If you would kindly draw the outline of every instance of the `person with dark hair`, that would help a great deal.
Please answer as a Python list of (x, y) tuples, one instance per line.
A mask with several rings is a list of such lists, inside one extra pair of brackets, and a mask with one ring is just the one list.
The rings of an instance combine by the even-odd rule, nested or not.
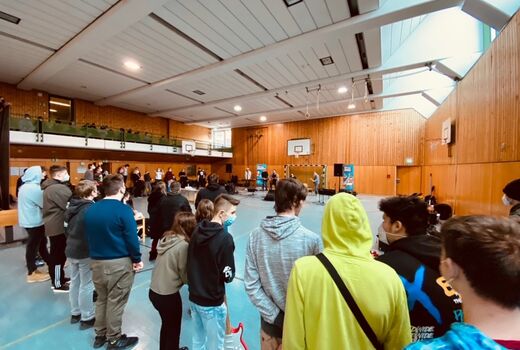
[(49, 273), (51, 277), (51, 283), (54, 292), (69, 292), (69, 286), (65, 283), (69, 280), (65, 276), (64, 267), (66, 260), (65, 250), (66, 244), (66, 239), (64, 225), (64, 216), (67, 205), (73, 193), (66, 184), (70, 178), (66, 167), (57, 165), (50, 166), (50, 178), (45, 181), (42, 185), (43, 192), (43, 218), (45, 225), (45, 233), (50, 240)]
[(65, 212), (65, 234), (67, 238), (65, 253), (70, 262), (71, 270), (71, 276), (69, 298), (71, 309), (71, 323), (76, 323), (80, 322), (80, 330), (91, 328), (94, 324), (95, 320), (95, 313), (93, 301), (93, 297), (94, 286), (92, 281), (91, 262), (89, 255), (88, 243), (85, 231), (84, 218), (86, 210), (94, 203), (94, 198), (98, 196), (97, 189), (97, 185), (94, 181), (88, 180), (83, 180), (78, 183), (75, 189), (74, 197), (72, 197)]
[(520, 216), (520, 179), (517, 179), (510, 182), (504, 187), (503, 192), (502, 201), (504, 205), (508, 206), (512, 206), (509, 215), (512, 216)]
[(211, 173), (208, 178), (208, 186), (202, 189), (197, 193), (195, 201), (195, 207), (198, 207), (199, 202), (203, 199), (208, 199), (214, 201), (219, 195), (227, 192), (224, 186), (219, 185), (219, 176), (215, 173)]
[(167, 193), (163, 198), (159, 204), (159, 211), (160, 231), (163, 233), (171, 228), (175, 217), (177, 213), (182, 212), (188, 212), (193, 213), (189, 201), (185, 197), (180, 194), (181, 187), (179, 182), (173, 182), (171, 188), (171, 192)]
[(305, 201), (307, 194), (307, 189), (300, 181), (292, 179), (285, 179), (279, 181), (275, 191), (275, 216), (268, 216), (262, 220), (259, 227), (251, 232), (247, 246), (244, 282), (246, 291), (251, 301), (261, 314), (261, 349), (277, 349), (282, 342), (283, 323), (288, 279), (294, 262), (301, 257), (320, 253), (323, 247), (320, 236), (304, 227), (298, 217)]
[(267, 190), (267, 184), (269, 177), (269, 173), (265, 170), (261, 172), (262, 186), (262, 191)]
[(84, 179), (87, 180), (94, 181), (94, 171), (96, 167), (95, 164), (90, 163), (87, 165), (87, 169), (84, 174)]
[(462, 301), (458, 293), (445, 294), (444, 285), (439, 284), (440, 274), (439, 267), (441, 251), (441, 242), (437, 237), (427, 234), (428, 218), (428, 204), (416, 196), (397, 196), (381, 200), (379, 206), (383, 213), (382, 234), (380, 238), (383, 242), (389, 244), (384, 255), (380, 256), (378, 260), (392, 267), (400, 277), (407, 294), (412, 336), (412, 341), (425, 340), (443, 335), (449, 328), (452, 323), (463, 321), (461, 305)]
[[(339, 193), (330, 198), (325, 207), (322, 225), (322, 235), (324, 246), (323, 255), (302, 257), (295, 262), (289, 278), (285, 309), (283, 336), (283, 350), (326, 349), (401, 349), (411, 341), (409, 316), (406, 304), (406, 294), (399, 277), (391, 267), (374, 260), (370, 253), (373, 238), (367, 214), (359, 199), (349, 194)], [(366, 327), (360, 326), (359, 322), (362, 318), (354, 313), (336, 283), (346, 286), (366, 323)], [(331, 273), (335, 269), (339, 278), (333, 280)], [(368, 328), (372, 330), (373, 337), (367, 335)]]
[(185, 188), (188, 184), (188, 178), (184, 168), (179, 173), (179, 179), (181, 186), (181, 188)]
[(226, 327), (227, 306), (224, 301), (225, 295), (225, 283), (230, 283), (234, 279), (235, 273), (234, 250), (235, 246), (232, 236), (224, 229), (233, 224), (236, 218), (236, 208), (240, 201), (227, 194), (221, 194), (214, 201), (214, 214), (211, 221), (205, 220), (198, 224), (190, 241), (188, 252), (188, 272), (190, 308), (194, 324), (193, 345), (192, 349), (222, 349), (224, 344), (224, 338)]
[(452, 286), (459, 292), (463, 299), (464, 323), (454, 323), (449, 331), (442, 337), (415, 343), (407, 347), (408, 350), (445, 349), (463, 350), (468, 349), (520, 349), (520, 221), (516, 218), (503, 218), (480, 216), (465, 216), (453, 218), (446, 222), (441, 228), (442, 252), (440, 269), (444, 278), (442, 282), (447, 294), (454, 293)]
[(133, 196), (135, 197), (139, 197), (143, 196), (145, 187), (144, 180), (143, 182), (142, 176), (138, 167), (136, 167), (132, 173), (131, 176), (131, 180), (133, 184)]
[(433, 186), (432, 185), (430, 194), (426, 195), (424, 199), (428, 206), (433, 208), (437, 203), (437, 200), (435, 194), (435, 186)]
[(145, 187), (145, 191), (144, 192), (145, 196), (149, 196), (151, 194), (152, 190), (152, 179), (149, 171), (145, 171), (144, 178)]
[(128, 337), (121, 332), (123, 311), (127, 303), (134, 279), (135, 272), (143, 268), (137, 233), (137, 227), (132, 210), (121, 201), (126, 189), (122, 175), (108, 175), (103, 181), (105, 198), (95, 203), (88, 208), (84, 219), (90, 254), (93, 280), (98, 297), (96, 303), (95, 322), (94, 326), (96, 335), (93, 347), (98, 348), (108, 342), (107, 350), (126, 349), (138, 343), (138, 337)]
[(38, 270), (36, 263), (36, 256), (38, 251), (46, 263), (50, 264), (49, 254), (47, 250), (44, 224), (42, 212), (43, 206), (43, 192), (40, 185), (42, 177), (41, 166), (32, 166), (26, 170), (22, 178), (23, 184), (18, 195), (18, 218), (19, 226), (23, 228), (27, 231), (28, 237), (25, 256), (27, 269), (27, 283), (41, 282), (49, 280), (50, 276), (42, 271)]
[(196, 210), (196, 215), (195, 213), (197, 223), (199, 223), (203, 220), (209, 220), (209, 221), (213, 218), (214, 206), (213, 202), (211, 200), (207, 199), (202, 199), (199, 203)]
[(318, 195), (319, 186), (320, 182), (320, 178), (317, 172), (313, 172), (313, 177), (311, 179), (313, 183), (314, 187), (314, 191), (315, 195)]
[(163, 181), (158, 181), (154, 183), (152, 192), (148, 198), (148, 204), (147, 208), (149, 216), (149, 229), (150, 227), (149, 235), (152, 239), (151, 248), (149, 254), (149, 260), (152, 261), (156, 259), (157, 255), (157, 245), (159, 240), (162, 236), (164, 232), (162, 228), (162, 220), (160, 216), (160, 206), (162, 201), (166, 196), (166, 185)]
[(277, 183), (278, 179), (278, 175), (275, 169), (272, 173), (271, 176), (270, 184), (269, 188), (272, 189), (273, 187), (276, 188)]
[(159, 312), (162, 321), (160, 335), (160, 350), (166, 350), (174, 349), (189, 350), (185, 347), (179, 348), (179, 344), (182, 318), (182, 301), (179, 291), (182, 286), (187, 283), (187, 267), (188, 243), (197, 224), (195, 217), (191, 212), (179, 212), (175, 217), (173, 224), (169, 231), (165, 232), (158, 245), (158, 257), (152, 275), (149, 293), (149, 298), (155, 309)]
[(248, 188), (250, 187), (252, 178), (252, 173), (249, 167), (246, 167), (244, 174), (245, 183), (245, 187)]

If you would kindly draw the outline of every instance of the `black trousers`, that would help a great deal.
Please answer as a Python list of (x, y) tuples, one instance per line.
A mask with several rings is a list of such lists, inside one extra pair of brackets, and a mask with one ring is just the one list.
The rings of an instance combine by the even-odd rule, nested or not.
[(58, 236), (49, 236), (50, 244), (50, 257), (48, 265), (49, 265), (49, 274), (51, 278), (51, 283), (53, 287), (59, 288), (64, 285), (65, 281), (64, 265), (66, 260), (65, 250), (66, 246), (66, 238), (65, 234), (59, 234)]
[(25, 255), (28, 272), (29, 275), (37, 269), (35, 262), (37, 251), (43, 260), (49, 265), (49, 254), (47, 248), (47, 240), (45, 236), (45, 230), (43, 225), (38, 227), (30, 228), (26, 228), (28, 235), (28, 239), (26, 243), (26, 255)]
[(160, 350), (178, 350), (180, 337), (182, 314), (182, 301), (179, 292), (168, 295), (161, 295), (156, 293), (150, 289), (149, 293), (149, 297), (153, 305), (158, 311), (162, 320), (160, 335)]

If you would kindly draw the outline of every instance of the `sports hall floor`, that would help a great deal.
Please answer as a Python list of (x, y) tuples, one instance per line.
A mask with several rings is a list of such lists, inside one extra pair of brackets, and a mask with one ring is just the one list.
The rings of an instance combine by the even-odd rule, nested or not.
[[(70, 325), (68, 294), (55, 294), (51, 291), (49, 282), (27, 284), (23, 244), (8, 248), (0, 248), (0, 279), (2, 283), (0, 289), (0, 349), (36, 350), (41, 349), (92, 349), (94, 333), (92, 329), (79, 332), (78, 325)], [(237, 196), (241, 201), (236, 222), (231, 228), (235, 243), (236, 278), (227, 288), (231, 321), (235, 327), (241, 321), (245, 326), (245, 340), (251, 350), (259, 350), (259, 315), (247, 297), (243, 284), (246, 245), (249, 233), (257, 226), (262, 218), (273, 213), (273, 202), (264, 202), (262, 192), (258, 192), (254, 197), (246, 194)], [(123, 332), (129, 335), (137, 335), (140, 339), (136, 349), (154, 350), (159, 348), (160, 317), (148, 299), (148, 291), (153, 265), (148, 262), (148, 247), (142, 246), (143, 259), (145, 264), (144, 270), (137, 274), (124, 316)], [(317, 203), (317, 197), (310, 195), (300, 215), (304, 226), (316, 232), (321, 232), (321, 222), (324, 206)], [(374, 233), (381, 221), (381, 214), (376, 206), (380, 197), (359, 195), (367, 211)], [(191, 346), (191, 319), (187, 312), (187, 289), (185, 285), (181, 291), (184, 305), (181, 341), (181, 346)], [(138, 199), (134, 203), (136, 208), (146, 214), (146, 199)]]

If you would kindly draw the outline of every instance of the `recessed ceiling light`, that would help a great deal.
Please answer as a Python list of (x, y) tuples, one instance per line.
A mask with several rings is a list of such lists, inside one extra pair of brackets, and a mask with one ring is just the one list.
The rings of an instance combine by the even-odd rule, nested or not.
[(132, 71), (136, 71), (142, 68), (141, 67), (138, 63), (137, 63), (134, 61), (125, 61), (124, 64), (125, 68)]
[(50, 112), (53, 113), (57, 112), (57, 110), (53, 109), (49, 109)]
[(304, 0), (284, 0), (285, 3), (287, 7), (289, 7), (297, 4), (303, 1)]
[(265, 115), (261, 115), (263, 116), (259, 116), (261, 117), (259, 118), (261, 122), (265, 122), (267, 119), (267, 118)]
[(7, 21), (14, 24), (20, 24), (18, 23), (22, 20), (21, 19), (17, 17), (7, 13), (0, 11), (0, 19)]
[(323, 66), (329, 65), (334, 63), (334, 62), (331, 56), (327, 56), (327, 57), (320, 58), (320, 61)]
[(53, 101), (49, 101), (49, 104), (52, 104), (61, 106), (70, 107), (70, 104), (65, 103), (61, 102)]
[(355, 109), (356, 107), (357, 106), (353, 103), (349, 103), (347, 107), (349, 109)]
[(239, 112), (243, 109), (242, 108), (240, 105), (235, 105), (234, 107), (234, 111)]
[(206, 93), (200, 90), (195, 90), (193, 91), (192, 92), (199, 95), (203, 95)]
[(348, 91), (347, 87), (343, 86), (342, 86), (338, 88), (338, 93), (343, 94), (347, 92)]

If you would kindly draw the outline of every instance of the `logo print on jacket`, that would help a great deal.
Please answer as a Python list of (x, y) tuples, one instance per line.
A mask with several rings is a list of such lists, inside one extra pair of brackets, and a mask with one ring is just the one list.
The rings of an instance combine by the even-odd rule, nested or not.
[(437, 307), (434, 305), (431, 299), (422, 289), (424, 281), (425, 273), (425, 268), (422, 264), (415, 273), (414, 280), (410, 282), (402, 276), (399, 276), (404, 286), (408, 296), (408, 306), (410, 313), (414, 309), (416, 302), (418, 302), (423, 305), (423, 306), (437, 322), (438, 324), (442, 324), (441, 314)]

